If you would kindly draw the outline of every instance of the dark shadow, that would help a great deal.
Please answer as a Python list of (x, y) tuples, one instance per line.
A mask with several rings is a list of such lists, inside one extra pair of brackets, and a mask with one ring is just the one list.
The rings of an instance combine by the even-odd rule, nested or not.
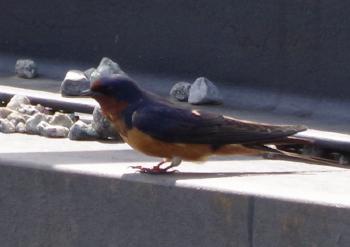
[(129, 174), (125, 174), (121, 177), (128, 179), (132, 179), (138, 177), (143, 176), (151, 178), (163, 177), (170, 178), (177, 180), (190, 179), (202, 179), (211, 178), (234, 177), (258, 176), (275, 175), (296, 175), (294, 174), (303, 175), (309, 175), (317, 173), (328, 172), (332, 171), (318, 170), (320, 171), (296, 171), (274, 172), (273, 171), (267, 172), (262, 171), (260, 172), (248, 172), (250, 171), (244, 172), (179, 172), (164, 174), (147, 174), (137, 173)]

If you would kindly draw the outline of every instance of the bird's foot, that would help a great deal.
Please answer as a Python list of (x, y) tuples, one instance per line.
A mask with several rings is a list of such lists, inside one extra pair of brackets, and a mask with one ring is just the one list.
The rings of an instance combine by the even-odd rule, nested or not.
[(158, 165), (151, 168), (148, 168), (140, 166), (131, 166), (131, 168), (139, 170), (138, 171), (138, 172), (146, 174), (171, 174), (177, 172), (177, 170), (168, 170), (172, 167), (160, 168), (160, 166)]

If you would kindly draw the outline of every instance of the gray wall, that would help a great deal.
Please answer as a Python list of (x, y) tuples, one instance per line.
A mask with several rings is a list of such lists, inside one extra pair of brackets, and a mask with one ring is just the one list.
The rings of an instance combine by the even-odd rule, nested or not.
[[(6, 165), (0, 159), (0, 239), (1, 247), (40, 247), (44, 246), (57, 247), (109, 247), (113, 246), (132, 247), (138, 246), (149, 247), (225, 247), (229, 246), (250, 247), (308, 247), (312, 246), (323, 247), (350, 247), (350, 213), (348, 208), (318, 205), (235, 194), (226, 194), (221, 191), (211, 191), (173, 186), (165, 186), (149, 183), (126, 181), (140, 174), (125, 174), (122, 179), (55, 172), (14, 166), (17, 162), (11, 165)], [(173, 179), (159, 179), (168, 182)]]
[(222, 0), (218, 1), (206, 0), (152, 0), (148, 1), (124, 0), (87, 1), (71, 0), (50, 1), (38, 0), (14, 0), (0, 3), (2, 11), (0, 18), (0, 51), (22, 55), (50, 57), (55, 59), (85, 61), (96, 64), (102, 56), (108, 56), (116, 60), (127, 70), (147, 71), (153, 73), (167, 73), (192, 76), (205, 75), (214, 80), (223, 80), (231, 83), (258, 86), (266, 86), (282, 91), (304, 93), (320, 96), (340, 97), (346, 99), (350, 91), (348, 80), (350, 79), (350, 2), (329, 0), (268, 0), (264, 1), (256, 0), (243, 1), (239, 0)]

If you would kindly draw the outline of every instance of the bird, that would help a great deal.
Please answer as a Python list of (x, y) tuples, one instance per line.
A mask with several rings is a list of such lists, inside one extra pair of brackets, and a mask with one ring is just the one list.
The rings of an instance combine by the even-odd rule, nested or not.
[[(305, 140), (298, 139), (294, 135), (307, 129), (305, 125), (277, 125), (248, 121), (229, 116), (182, 106), (168, 100), (141, 88), (138, 83), (126, 75), (117, 74), (107, 77), (103, 77), (92, 82), (89, 89), (82, 92), (81, 96), (93, 97), (99, 104), (103, 113), (120, 135), (122, 139), (134, 149), (147, 155), (163, 158), (160, 162), (151, 168), (136, 166), (131, 167), (142, 173), (155, 174), (163, 174), (176, 172), (173, 168), (178, 166), (183, 160), (190, 161), (204, 161), (213, 155), (262, 155), (272, 153), (278, 154), (283, 156), (299, 158), (303, 160), (313, 161), (318, 159), (303, 157), (298, 154), (293, 154), (283, 150), (284, 145), (305, 143)], [(164, 167), (165, 162), (170, 164)]]

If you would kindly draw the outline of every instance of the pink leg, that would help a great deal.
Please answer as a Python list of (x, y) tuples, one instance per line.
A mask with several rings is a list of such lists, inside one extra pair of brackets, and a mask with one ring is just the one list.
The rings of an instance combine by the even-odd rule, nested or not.
[(147, 168), (140, 166), (131, 166), (131, 168), (136, 169), (141, 173), (150, 174), (167, 174), (176, 172), (176, 170), (172, 171), (167, 171), (172, 167), (171, 165), (164, 168), (161, 168), (160, 166), (165, 163), (170, 161), (168, 159), (164, 159), (155, 166), (151, 168)]

